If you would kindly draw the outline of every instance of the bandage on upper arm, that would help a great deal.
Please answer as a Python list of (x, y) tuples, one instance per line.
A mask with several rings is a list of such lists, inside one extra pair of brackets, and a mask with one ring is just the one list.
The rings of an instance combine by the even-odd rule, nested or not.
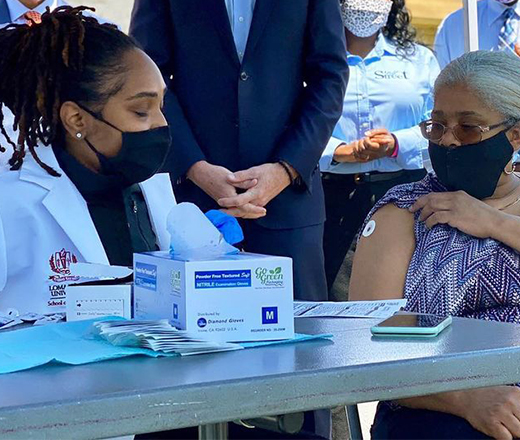
[(362, 232), (362, 236), (366, 238), (370, 237), (374, 232), (376, 228), (376, 224), (375, 220), (370, 220), (366, 225)]

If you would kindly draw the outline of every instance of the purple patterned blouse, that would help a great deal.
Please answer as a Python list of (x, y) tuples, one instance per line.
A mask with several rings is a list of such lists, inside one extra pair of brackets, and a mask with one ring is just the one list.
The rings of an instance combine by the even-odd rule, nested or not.
[[(511, 248), (495, 240), (475, 238), (447, 225), (438, 225), (428, 230), (423, 222), (419, 221), (419, 213), (416, 212), (414, 228), (416, 247), (412, 257), (406, 278), (404, 297), (408, 300), (406, 310), (416, 312), (467, 317), (505, 322), (520, 323), (520, 254)], [(413, 205), (418, 198), (431, 192), (447, 192), (446, 188), (431, 173), (418, 183), (401, 185), (392, 189), (378, 202), (369, 215), (365, 224), (378, 209), (391, 202), (401, 209), (407, 209)]]

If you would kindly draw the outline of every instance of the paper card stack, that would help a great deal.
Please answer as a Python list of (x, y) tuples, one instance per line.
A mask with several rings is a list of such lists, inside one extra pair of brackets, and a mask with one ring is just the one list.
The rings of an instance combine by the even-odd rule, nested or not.
[(168, 320), (146, 321), (109, 320), (107, 321), (96, 322), (93, 326), (93, 333), (116, 346), (127, 346), (144, 348), (159, 352), (170, 353), (176, 353), (182, 355), (191, 355), (238, 350), (244, 348), (237, 344), (213, 342), (195, 338), (185, 331), (181, 331), (172, 326)]

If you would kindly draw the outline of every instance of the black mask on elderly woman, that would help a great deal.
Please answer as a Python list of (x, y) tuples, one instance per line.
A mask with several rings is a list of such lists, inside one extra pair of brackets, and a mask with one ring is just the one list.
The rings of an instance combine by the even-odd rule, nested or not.
[(144, 131), (136, 132), (125, 132), (104, 119), (90, 110), (78, 104), (83, 109), (95, 118), (122, 133), (122, 147), (119, 153), (114, 157), (110, 158), (99, 152), (92, 144), (89, 140), (85, 138), (86, 143), (98, 158), (101, 167), (100, 174), (114, 177), (122, 188), (125, 188), (144, 181), (150, 178), (158, 172), (163, 165), (166, 159), (170, 149), (171, 139), (168, 125)]
[(506, 130), (490, 138), (475, 144), (458, 146), (453, 148), (438, 145), (430, 141), (429, 146), (429, 154), (433, 168), (439, 180), (448, 190), (453, 191), (461, 190), (478, 199), (484, 199), (493, 195), (501, 175), (509, 162), (512, 158), (514, 150), (506, 134)]

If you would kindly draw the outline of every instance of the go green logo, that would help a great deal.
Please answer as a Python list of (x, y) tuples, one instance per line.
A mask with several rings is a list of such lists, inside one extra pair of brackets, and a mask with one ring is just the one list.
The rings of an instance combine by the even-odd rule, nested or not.
[(274, 269), (270, 269), (258, 267), (255, 272), (256, 277), (261, 283), (263, 285), (267, 287), (284, 287), (284, 280), (282, 268), (278, 267)]

